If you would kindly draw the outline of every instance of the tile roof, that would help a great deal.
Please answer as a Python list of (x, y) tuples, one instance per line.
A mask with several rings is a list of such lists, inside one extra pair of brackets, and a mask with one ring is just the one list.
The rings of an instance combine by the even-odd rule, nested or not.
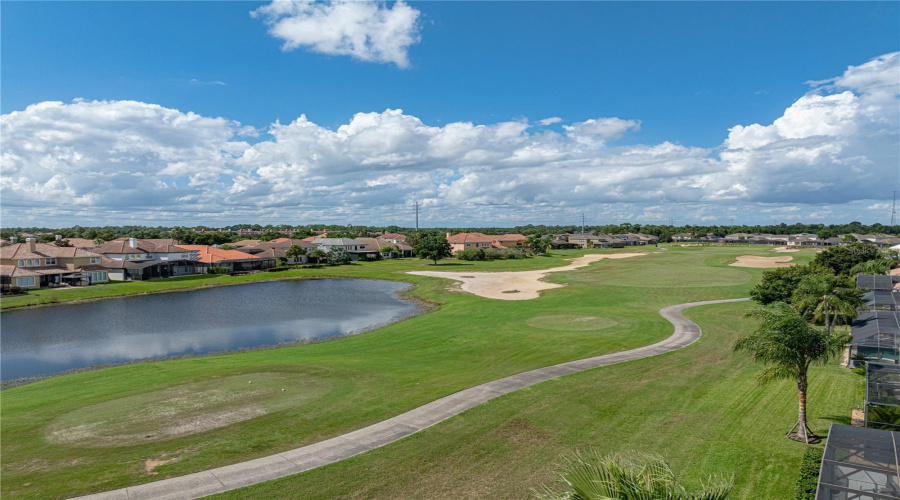
[(335, 246), (358, 245), (363, 245), (363, 243), (355, 239), (347, 238), (315, 238), (312, 242), (317, 245)]
[(481, 233), (459, 233), (447, 237), (447, 241), (452, 244), (471, 243), (491, 243), (494, 241), (493, 237), (485, 235)]
[(511, 233), (513, 234), (508, 234), (493, 236), (494, 241), (514, 241), (527, 240), (527, 237), (521, 234)]
[(26, 268), (20, 268), (16, 266), (10, 265), (0, 265), (0, 276), (17, 277), (38, 276), (42, 273), (35, 272), (34, 270)]
[(0, 248), (0, 258), (5, 259), (16, 259), (39, 258), (53, 257), (60, 258), (87, 257), (97, 257), (100, 255), (82, 248), (70, 247), (59, 247), (54, 244), (35, 243), (35, 252), (29, 252), (27, 243), (17, 243)]
[(243, 247), (256, 246), (264, 242), (260, 240), (256, 239), (247, 239), (234, 242), (229, 244), (236, 247)]
[(182, 253), (187, 252), (184, 246), (178, 246), (173, 243), (176, 240), (170, 239), (136, 239), (137, 248), (131, 247), (131, 238), (118, 238), (104, 243), (93, 248), (96, 253), (111, 254), (148, 253)]
[(81, 248), (90, 249), (97, 246), (94, 240), (86, 238), (64, 238), (62, 239), (68, 241), (70, 245), (74, 247)]
[(236, 250), (226, 250), (205, 245), (182, 245), (182, 248), (189, 250), (195, 250), (199, 252), (199, 262), (213, 264), (218, 262), (229, 261), (259, 260), (260, 257)]
[(272, 248), (276, 248), (287, 249), (294, 245), (309, 249), (318, 248), (315, 244), (301, 239), (279, 238), (268, 242), (261, 242), (253, 246), (255, 248), (267, 249)]

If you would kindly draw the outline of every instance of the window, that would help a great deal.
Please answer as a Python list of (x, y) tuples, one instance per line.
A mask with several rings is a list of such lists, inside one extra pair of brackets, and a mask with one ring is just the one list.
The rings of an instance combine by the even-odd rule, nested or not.
[(90, 264), (100, 264), (101, 260), (100, 257), (90, 257)]
[(26, 267), (30, 267), (33, 266), (33, 262), (32, 259), (26, 259)]
[(25, 267), (25, 260), (21, 259), (19, 259), (17, 263), (18, 267)]
[(56, 265), (56, 258), (47, 258), (45, 261), (45, 265)]
[(90, 279), (92, 283), (101, 282), (105, 282), (108, 280), (107, 277), (107, 273), (105, 272), (90, 272), (89, 275)]
[(35, 279), (32, 275), (31, 277), (17, 277), (16, 280), (17, 286), (21, 287), (28, 286), (34, 286), (35, 284)]

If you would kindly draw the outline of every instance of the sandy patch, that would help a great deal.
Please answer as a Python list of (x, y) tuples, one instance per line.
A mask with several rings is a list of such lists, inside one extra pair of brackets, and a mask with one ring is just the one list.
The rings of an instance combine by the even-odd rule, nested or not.
[[(144, 469), (147, 474), (154, 475), (159, 474), (153, 470), (158, 466), (174, 463), (178, 461), (180, 457), (174, 457), (167, 459), (147, 459), (144, 463)], [(165, 456), (165, 454), (162, 455)]]
[(781, 247), (777, 247), (779, 248), (774, 248), (773, 251), (780, 253), (798, 252), (800, 250), (795, 248)]
[(588, 265), (593, 262), (605, 259), (619, 259), (647, 255), (647, 252), (635, 253), (592, 254), (574, 259), (571, 265), (543, 270), (531, 271), (497, 272), (469, 272), (413, 271), (408, 274), (451, 279), (461, 282), (461, 290), (488, 298), (504, 300), (526, 300), (538, 298), (543, 290), (563, 287), (564, 285), (545, 282), (541, 280), (551, 273), (575, 270)]
[(764, 257), (744, 255), (737, 257), (735, 262), (730, 264), (730, 266), (750, 268), (772, 268), (789, 267), (795, 265), (795, 263), (789, 263), (794, 258), (790, 256), (768, 257)]

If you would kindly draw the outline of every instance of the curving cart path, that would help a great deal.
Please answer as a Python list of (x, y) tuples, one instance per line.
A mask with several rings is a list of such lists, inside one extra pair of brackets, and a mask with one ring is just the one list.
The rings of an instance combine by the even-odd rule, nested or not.
[(698, 325), (683, 317), (682, 310), (690, 307), (751, 300), (743, 298), (737, 299), (703, 301), (669, 306), (660, 310), (660, 314), (675, 326), (674, 333), (666, 339), (655, 344), (630, 350), (573, 361), (533, 370), (482, 384), (447, 396), (382, 422), (311, 445), (253, 460), (188, 475), (86, 496), (78, 499), (114, 499), (119, 500), (154, 499), (192, 499), (291, 475), (336, 462), (399, 440), (461, 413), (482, 403), (511, 392), (559, 377), (596, 368), (657, 355), (685, 347), (700, 338), (701, 331)]

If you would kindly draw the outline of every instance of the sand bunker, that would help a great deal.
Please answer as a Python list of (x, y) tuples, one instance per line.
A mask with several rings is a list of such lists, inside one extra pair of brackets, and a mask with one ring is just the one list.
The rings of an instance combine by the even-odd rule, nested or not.
[(418, 275), (450, 279), (462, 282), (461, 290), (488, 298), (504, 300), (527, 300), (539, 297), (540, 291), (566, 286), (564, 285), (545, 282), (541, 279), (551, 273), (574, 270), (603, 259), (619, 259), (647, 255), (644, 251), (643, 253), (635, 253), (592, 254), (577, 258), (570, 265), (551, 269), (532, 271), (498, 272), (467, 272), (415, 271), (408, 273)]
[(764, 257), (744, 255), (737, 257), (735, 262), (730, 264), (730, 266), (750, 268), (772, 268), (789, 267), (795, 265), (795, 263), (789, 263), (794, 258), (790, 256), (768, 257)]
[(798, 250), (800, 249), (793, 248), (781, 247), (777, 247), (779, 248), (774, 248), (773, 251), (781, 253), (796, 252), (800, 251)]

